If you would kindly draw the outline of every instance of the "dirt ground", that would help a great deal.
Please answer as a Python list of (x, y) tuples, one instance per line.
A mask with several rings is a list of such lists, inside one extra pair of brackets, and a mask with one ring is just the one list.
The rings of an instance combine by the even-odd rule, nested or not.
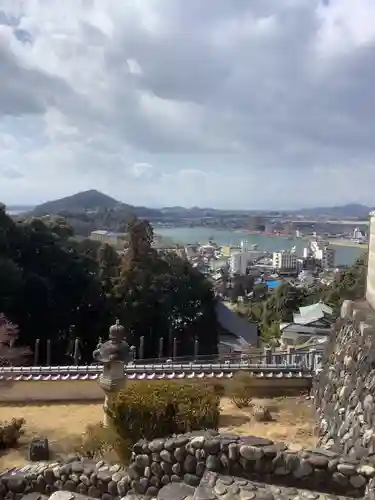
[[(27, 448), (31, 438), (39, 436), (46, 436), (49, 440), (54, 459), (63, 458), (75, 449), (87, 425), (99, 423), (102, 419), (103, 411), (101, 404), (74, 404), (58, 405), (45, 405), (0, 407), (0, 421), (8, 421), (15, 417), (23, 417), (26, 421), (26, 433), (20, 440), (19, 448), (0, 452), (0, 470), (12, 467), (24, 465), (27, 461)], [(220, 426), (220, 430), (243, 435), (250, 435), (266, 437), (275, 441), (281, 441), (287, 443), (293, 449), (315, 445), (314, 428), (314, 409), (312, 403), (304, 397), (280, 398), (253, 400), (255, 404), (266, 405), (271, 411), (274, 421), (266, 423), (254, 421), (251, 417), (251, 409), (237, 409), (228, 398), (222, 398), (221, 403), (222, 412)]]

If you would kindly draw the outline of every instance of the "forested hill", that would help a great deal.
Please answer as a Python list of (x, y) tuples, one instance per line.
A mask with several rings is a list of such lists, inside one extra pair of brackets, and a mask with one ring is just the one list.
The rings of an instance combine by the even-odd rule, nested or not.
[(40, 205), (36, 206), (32, 212), (32, 215), (39, 216), (49, 214), (58, 214), (64, 211), (70, 211), (72, 212), (88, 210), (94, 210), (102, 208), (114, 208), (120, 204), (120, 202), (111, 197), (96, 190), (90, 190), (74, 194), (74, 195), (51, 201), (46, 202)]
[(151, 221), (159, 218), (161, 214), (159, 210), (138, 206), (134, 206), (120, 202), (119, 201), (96, 190), (90, 190), (56, 200), (47, 202), (37, 206), (28, 215), (32, 217), (41, 217), (47, 215), (54, 215), (63, 216), (68, 224), (72, 227), (76, 235), (87, 237), (93, 230), (102, 229), (118, 232), (123, 232), (127, 219), (133, 216), (142, 218), (146, 218)]

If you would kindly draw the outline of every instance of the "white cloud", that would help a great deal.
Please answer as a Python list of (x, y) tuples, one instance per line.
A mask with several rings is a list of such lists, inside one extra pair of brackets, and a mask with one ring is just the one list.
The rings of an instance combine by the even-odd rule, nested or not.
[(9, 0), (0, 6), (0, 100), (0, 199), (10, 203), (31, 203), (91, 188), (101, 189), (127, 202), (145, 205), (201, 205), (266, 208), (361, 201), (372, 205), (375, 160), (373, 106), (375, 99), (373, 59), (375, 51), (375, 3), (371, 0), (248, 0), (204, 2), (196, 0), (136, 0), (121, 2), (114, 0), (67, 0), (62, 3), (55, 0)]
[(317, 45), (324, 55), (332, 56), (341, 55), (354, 50), (370, 46), (375, 42), (375, 3), (371, 0), (362, 0), (353, 2), (352, 0), (330, 0), (328, 7), (323, 3), (316, 12), (321, 23), (317, 38)]

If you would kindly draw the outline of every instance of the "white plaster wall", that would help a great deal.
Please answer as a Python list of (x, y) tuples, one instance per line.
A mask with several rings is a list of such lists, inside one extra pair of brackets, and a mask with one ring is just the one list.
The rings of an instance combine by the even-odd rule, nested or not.
[(79, 381), (34, 381), (0, 382), (0, 403), (26, 403), (50, 401), (97, 401), (99, 402), (104, 400), (104, 394), (97, 381), (93, 380), (89, 381)]
[[(22, 381), (11, 383), (0, 382), (0, 404), (4, 405), (9, 404), (20, 404), (50, 402), (104, 402), (104, 394), (97, 381), (93, 380), (89, 381), (79, 381)], [(287, 391), (302, 390), (311, 387), (311, 380), (302, 378), (290, 379), (270, 379), (262, 378), (258, 379), (254, 377), (253, 382), (254, 392), (264, 395), (271, 393), (281, 393), (285, 390)], [(220, 384), (220, 379), (216, 381)], [(133, 383), (143, 383), (141, 381)]]
[(375, 309), (375, 214), (374, 212), (370, 216), (369, 229), (369, 248), (368, 269), (367, 278), (366, 295), (366, 299), (373, 309)]

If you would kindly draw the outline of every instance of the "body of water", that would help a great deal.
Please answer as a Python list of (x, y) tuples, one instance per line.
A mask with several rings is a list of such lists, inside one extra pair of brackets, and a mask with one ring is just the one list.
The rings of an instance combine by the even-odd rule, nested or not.
[[(290, 239), (280, 236), (254, 235), (239, 231), (220, 230), (216, 229), (199, 227), (161, 228), (155, 227), (155, 233), (173, 239), (174, 243), (187, 244), (195, 244), (193, 243), (206, 244), (210, 238), (221, 246), (228, 245), (238, 246), (242, 240), (247, 240), (249, 245), (257, 244), (259, 250), (271, 252), (290, 249), (295, 245), (297, 254), (302, 256), (303, 248), (307, 246), (308, 241), (300, 239)], [(365, 252), (364, 248), (337, 246), (332, 246), (335, 250), (335, 265), (351, 265)]]

